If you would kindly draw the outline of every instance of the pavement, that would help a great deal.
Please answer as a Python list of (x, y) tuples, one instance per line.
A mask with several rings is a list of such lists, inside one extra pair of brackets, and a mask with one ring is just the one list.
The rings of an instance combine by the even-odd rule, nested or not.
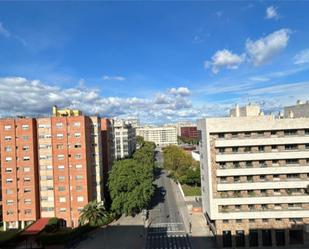
[(143, 249), (145, 242), (145, 231), (142, 218), (140, 214), (134, 217), (127, 216), (123, 216), (119, 219), (106, 227), (98, 229), (90, 234), (88, 238), (80, 243), (76, 247), (72, 247), (72, 249)]

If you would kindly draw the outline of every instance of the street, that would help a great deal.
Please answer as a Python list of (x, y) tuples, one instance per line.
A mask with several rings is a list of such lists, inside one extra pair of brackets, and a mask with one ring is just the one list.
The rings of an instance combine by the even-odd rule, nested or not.
[[(158, 186), (151, 204), (151, 208), (149, 212), (149, 215), (146, 244), (146, 249), (155, 249), (153, 248), (167, 249), (171, 248), (175, 249), (179, 248), (186, 249), (191, 249), (190, 241), (187, 233), (185, 227), (179, 208), (178, 208), (174, 192), (171, 184), (171, 180), (163, 169), (156, 169), (156, 179), (154, 183)], [(162, 153), (157, 151), (156, 158), (157, 163), (162, 165), (163, 161)]]

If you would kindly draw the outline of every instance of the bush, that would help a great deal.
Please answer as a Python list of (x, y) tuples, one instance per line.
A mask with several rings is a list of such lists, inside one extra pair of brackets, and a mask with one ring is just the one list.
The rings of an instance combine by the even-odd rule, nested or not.
[(7, 231), (1, 231), (0, 234), (0, 246), (7, 245), (17, 240), (19, 236), (20, 230), (11, 230)]

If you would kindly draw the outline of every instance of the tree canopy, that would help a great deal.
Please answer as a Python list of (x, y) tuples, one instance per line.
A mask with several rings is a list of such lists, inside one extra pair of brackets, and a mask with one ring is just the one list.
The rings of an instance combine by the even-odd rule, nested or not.
[(104, 206), (103, 203), (98, 202), (96, 201), (92, 201), (85, 205), (81, 212), (79, 219), (80, 224), (83, 225), (88, 224), (92, 226), (98, 226), (102, 225), (106, 222), (108, 215), (107, 211), (106, 211)]
[(154, 192), (154, 187), (152, 183), (154, 178), (153, 172), (154, 162), (154, 144), (148, 142), (144, 142), (143, 146), (135, 152), (132, 159), (128, 159), (116, 161), (111, 170), (108, 184), (112, 201), (111, 209), (117, 214), (133, 215), (139, 212), (148, 205)]
[(180, 182), (181, 184), (196, 185), (200, 186), (200, 174), (199, 163), (194, 160), (191, 155), (187, 153), (182, 149), (174, 145), (165, 147), (163, 151), (164, 159), (164, 168), (170, 172), (170, 175)]

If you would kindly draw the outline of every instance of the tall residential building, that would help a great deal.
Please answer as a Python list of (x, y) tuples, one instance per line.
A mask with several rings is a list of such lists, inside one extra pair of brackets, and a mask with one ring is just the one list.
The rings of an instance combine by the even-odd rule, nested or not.
[(309, 207), (309, 196), (306, 189), (309, 184), (309, 118), (277, 118), (273, 116), (267, 116), (259, 115), (260, 111), (255, 107), (251, 111), (249, 105), (246, 109), (249, 115), (233, 115), (233, 117), (208, 118), (197, 121), (200, 139), (199, 145), (202, 187), (203, 212), (211, 229), (216, 236), (219, 247), (262, 246), (269, 246), (292, 245), (300, 243), (308, 243)]
[(115, 143), (115, 159), (120, 159), (128, 157), (132, 155), (136, 148), (136, 133), (135, 128), (133, 128), (131, 124), (126, 122), (125, 120), (114, 120), (113, 127), (114, 131)]
[(19, 118), (17, 119), (0, 119), (0, 126), (1, 169), (2, 183), (3, 215), (3, 221), (4, 231), (8, 228), (23, 228), (30, 223), (34, 221), (40, 216), (39, 205), (38, 170), (37, 142), (36, 129), (36, 120), (31, 118)]
[(154, 142), (157, 146), (164, 147), (170, 145), (176, 145), (178, 144), (177, 139), (177, 128), (175, 127), (164, 126), (162, 127), (145, 127), (137, 128), (136, 131), (137, 135), (143, 137), (145, 141)]
[(300, 101), (297, 101), (296, 105), (295, 105), (284, 107), (284, 117), (290, 118), (294, 118), (309, 117), (309, 101), (303, 102), (299, 100)]
[(78, 226), (79, 212), (89, 201), (96, 200), (100, 202), (104, 200), (105, 182), (107, 178), (104, 174), (103, 162), (108, 156), (109, 151), (104, 149), (107, 143), (103, 135), (105, 127), (101, 127), (102, 118), (85, 116), (79, 110), (54, 110), (54, 116), (46, 118), (30, 119), (0, 119), (0, 136), (2, 183), (4, 205), (3, 210), (5, 214), (4, 219), (5, 228), (13, 228), (22, 227), (30, 221), (34, 221), (40, 217), (56, 217), (65, 219), (68, 226)]

